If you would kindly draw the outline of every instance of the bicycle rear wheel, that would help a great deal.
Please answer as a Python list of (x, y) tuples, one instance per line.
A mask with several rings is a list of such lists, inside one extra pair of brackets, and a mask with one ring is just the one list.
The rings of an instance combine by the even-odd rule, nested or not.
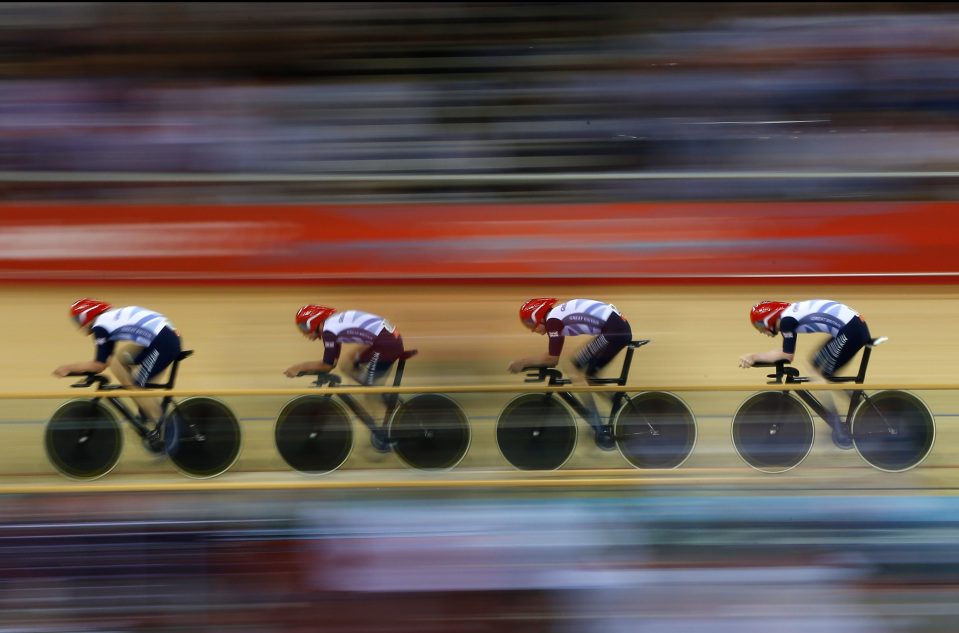
[(576, 428), (573, 417), (567, 407), (549, 394), (524, 394), (509, 402), (497, 421), (497, 443), (504, 456), (514, 467), (525, 470), (552, 470), (560, 468), (573, 453), (576, 443)]
[(352, 450), (353, 434), (349, 416), (343, 406), (326, 396), (305, 395), (292, 399), (281, 411), (277, 419), (274, 432), (275, 443), (281, 456), (290, 467), (300, 472), (310, 474), (322, 474), (336, 470), (347, 460)]
[(662, 392), (646, 392), (630, 398), (620, 408), (615, 417), (614, 434), (618, 448), (625, 459), (635, 467), (647, 469), (656, 468), (667, 469), (676, 468), (686, 461), (693, 449), (697, 435), (695, 419), (688, 406), (679, 398), (671, 394)]
[(935, 438), (935, 423), (931, 412), (919, 398), (907, 392), (890, 390), (877, 393), (866, 398), (856, 409), (852, 416), (851, 429), (854, 445), (863, 459), (872, 466), (885, 472), (901, 472), (913, 468), (922, 462), (932, 450)]
[(765, 392), (753, 395), (744, 402), (734, 416), (732, 426), (732, 438), (738, 453), (747, 464), (760, 471), (770, 473), (784, 472), (797, 466), (808, 456), (814, 441), (815, 429), (810, 415), (801, 402), (788, 393)]
[(213, 477), (227, 470), (235, 461), (239, 454), (241, 441), (239, 425), (232, 411), (224, 404), (217, 400), (206, 397), (193, 397), (182, 401), (174, 405), (174, 412), (178, 415), (179, 437), (175, 451), (170, 455), (170, 459), (179, 470), (190, 477), (201, 478)]
[(453, 468), (463, 459), (470, 445), (470, 430), (467, 418), (458, 404), (446, 396), (437, 394), (421, 394), (413, 397), (399, 405), (389, 421), (389, 437), (399, 458), (411, 467), (424, 470), (441, 470)]
[(55, 411), (45, 429), (45, 448), (49, 459), (57, 470), (68, 477), (79, 479), (94, 479), (109, 473), (118, 462), (122, 446), (122, 432), (116, 419), (110, 410), (97, 401), (77, 400), (65, 403)]

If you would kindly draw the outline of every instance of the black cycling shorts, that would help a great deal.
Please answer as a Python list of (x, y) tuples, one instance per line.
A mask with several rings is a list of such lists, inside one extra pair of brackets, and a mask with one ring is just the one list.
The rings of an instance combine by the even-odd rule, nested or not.
[(176, 360), (181, 352), (181, 343), (180, 338), (172, 329), (164, 327), (149, 345), (142, 349), (138, 355), (133, 359), (132, 365), (140, 366), (134, 379), (138, 387), (144, 387), (151, 379), (159, 374), (169, 366), (172, 362)]
[(836, 372), (848, 363), (856, 354), (862, 348), (872, 340), (867, 324), (857, 316), (839, 330), (836, 336), (823, 345), (813, 358), (812, 364), (822, 375), (828, 379), (834, 376)]
[(631, 329), (627, 321), (618, 314), (613, 312), (608, 320), (602, 332), (575, 354), (573, 361), (574, 366), (589, 376), (593, 376), (606, 366), (632, 339)]
[(386, 375), (396, 360), (400, 358), (404, 351), (402, 338), (391, 333), (384, 329), (377, 337), (372, 345), (361, 354), (355, 364), (354, 369), (363, 369), (361, 385), (371, 386), (381, 381)]

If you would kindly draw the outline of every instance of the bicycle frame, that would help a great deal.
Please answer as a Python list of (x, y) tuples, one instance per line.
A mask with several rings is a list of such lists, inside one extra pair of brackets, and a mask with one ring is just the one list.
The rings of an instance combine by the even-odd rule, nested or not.
[[(856, 383), (855, 388), (849, 391), (850, 402), (844, 420), (848, 426), (853, 446), (869, 465), (887, 472), (902, 472), (918, 465), (929, 455), (935, 440), (935, 419), (928, 407), (918, 398), (904, 391), (888, 390), (867, 394), (862, 386), (873, 347), (885, 341), (885, 337), (874, 338), (864, 349), (857, 375), (827, 378), (831, 383)], [(832, 414), (814, 394), (804, 389), (795, 389), (796, 398), (787, 391), (756, 393), (746, 400), (734, 417), (732, 429), (734, 442), (740, 454), (749, 465), (766, 472), (782, 472), (798, 465), (811, 449), (813, 413), (835, 428), (828, 420)], [(809, 378), (800, 376), (797, 368), (787, 366), (787, 360), (771, 363), (756, 363), (760, 367), (775, 367), (775, 374), (768, 374), (772, 384), (795, 384), (808, 382)], [(793, 445), (769, 444), (777, 433), (778, 417), (787, 409), (791, 409), (792, 417), (788, 421), (795, 437)]]
[[(99, 395), (90, 399), (94, 402), (104, 400), (110, 403), (117, 412), (128, 422), (132, 425), (140, 437), (145, 437), (154, 430), (142, 422), (122, 400), (121, 396)], [(97, 393), (108, 391), (123, 391), (128, 389), (123, 385), (111, 384), (108, 378), (100, 374), (85, 373), (86, 380), (71, 386), (80, 388), (97, 383)], [(178, 370), (179, 362), (192, 354), (193, 350), (185, 350), (171, 364), (169, 377), (165, 383), (145, 383), (144, 389), (153, 389), (168, 390), (173, 388)], [(167, 395), (161, 399), (161, 418), (166, 415), (173, 402), (173, 396)]]
[[(787, 361), (781, 360), (774, 363), (776, 372), (767, 376), (773, 379), (769, 384), (798, 384), (808, 382), (809, 378), (799, 376), (799, 370), (793, 367), (786, 367)], [(838, 376), (826, 380), (832, 383), (852, 382), (856, 384), (862, 384), (865, 379), (866, 371), (871, 354), (871, 346), (864, 347), (859, 369), (855, 376)], [(796, 395), (812, 409), (819, 417), (828, 422), (829, 410), (822, 402), (811, 393), (805, 390), (795, 390)], [(855, 389), (850, 392), (850, 402), (844, 420), (847, 424), (851, 419), (852, 415), (861, 402), (869, 400), (863, 389)]]
[[(338, 397), (372, 433), (386, 427), (385, 426), (402, 402), (397, 394), (384, 394), (387, 405), (382, 424), (378, 425), (375, 419), (369, 412), (352, 394), (339, 392), (335, 393), (323, 394), (326, 398)], [(328, 373), (319, 373), (313, 384), (317, 386), (327, 385), (332, 388), (341, 383), (341, 377)], [(404, 356), (398, 359), (392, 386), (399, 387), (404, 373), (406, 361), (409, 356)]]
[[(649, 340), (639, 340), (628, 343), (620, 374), (617, 378), (587, 378), (587, 384), (592, 385), (614, 384), (625, 387), (628, 378), (635, 349), (649, 343)], [(530, 370), (527, 374), (526, 382), (541, 382), (548, 379), (548, 386), (558, 386), (571, 384), (572, 380), (564, 377), (561, 371), (554, 368), (541, 367)], [(564, 391), (554, 393), (568, 404), (572, 409), (592, 426), (593, 411), (571, 392)], [(611, 415), (617, 411), (624, 401), (630, 400), (625, 391), (609, 392), (600, 392), (611, 400)]]

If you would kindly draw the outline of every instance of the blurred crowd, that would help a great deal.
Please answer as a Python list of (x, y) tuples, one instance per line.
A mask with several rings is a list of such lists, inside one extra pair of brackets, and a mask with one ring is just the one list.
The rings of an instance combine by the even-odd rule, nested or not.
[[(137, 172), (248, 177), (225, 182), (185, 183), (173, 176), (160, 182), (44, 182), (44, 178), (9, 176), (0, 186), (6, 199), (120, 199), (178, 201), (366, 201), (700, 199), (948, 199), (957, 195), (958, 178), (773, 178), (597, 180), (574, 175), (602, 172), (944, 172), (959, 167), (959, 11), (947, 5), (900, 4), (472, 3), (83, 3), (7, 3), (0, 7), (0, 170), (11, 172)], [(471, 175), (527, 174), (529, 181), (480, 181)], [(456, 179), (397, 181), (396, 176), (449, 175)], [(536, 177), (556, 173), (571, 175), (557, 180)]]
[(538, 500), (525, 492), (415, 495), (394, 490), (392, 500), (374, 500), (360, 489), (344, 492), (294, 491), (46, 495), (9, 495), (0, 502), (0, 604), (4, 632), (40, 633), (184, 631), (282, 633), (379, 631), (386, 633), (560, 633), (649, 631), (655, 633), (810, 633), (954, 632), (957, 573), (954, 539), (958, 512), (952, 497), (775, 495), (709, 497), (659, 490), (647, 496), (626, 499), (607, 494), (566, 494), (555, 488)]

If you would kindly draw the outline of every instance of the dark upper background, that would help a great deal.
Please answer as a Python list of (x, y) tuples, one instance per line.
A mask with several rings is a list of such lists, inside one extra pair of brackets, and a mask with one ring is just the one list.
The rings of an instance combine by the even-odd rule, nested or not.
[[(0, 184), (5, 200), (106, 200), (140, 202), (367, 202), (701, 200), (954, 200), (959, 179), (938, 177), (679, 180), (590, 180), (575, 178), (502, 183), (471, 180), (477, 174), (538, 174), (640, 171), (695, 172), (770, 170), (792, 172), (952, 171), (959, 162), (959, 11), (947, 3), (284, 3), (9, 3), (0, 5), (0, 171), (139, 172), (372, 177), (360, 182), (305, 182), (158, 183), (32, 182), (11, 175)], [(389, 177), (421, 173), (458, 175), (459, 181), (395, 182)]]

